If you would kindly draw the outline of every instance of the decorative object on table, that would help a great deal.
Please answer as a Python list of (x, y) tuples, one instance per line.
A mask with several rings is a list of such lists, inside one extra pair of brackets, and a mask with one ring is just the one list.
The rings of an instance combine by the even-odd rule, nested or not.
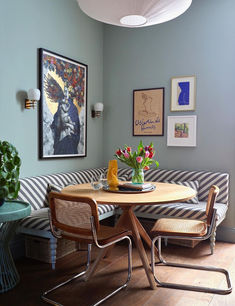
[(102, 182), (101, 182), (99, 177), (95, 177), (91, 176), (91, 185), (94, 190), (98, 190), (102, 188), (103, 187)]
[[(119, 184), (117, 189), (116, 190), (112, 190), (107, 186), (103, 187), (103, 190), (109, 192), (117, 193), (130, 194), (135, 194), (146, 193), (154, 191), (156, 188), (156, 186), (151, 184), (151, 187), (148, 188), (138, 189), (133, 188), (134, 185), (131, 182), (129, 186), (123, 184)], [(137, 184), (140, 185), (145, 185), (143, 184)]]
[(111, 0), (77, 0), (78, 3), (82, 11), (90, 17), (97, 20), (108, 24), (112, 24), (118, 26), (135, 28), (136, 27), (142, 27), (149, 26), (165, 22), (173, 19), (183, 14), (190, 6), (193, 0), (127, 0), (123, 1)]
[(167, 146), (176, 146), (195, 147), (196, 145), (196, 128), (197, 116), (168, 116), (167, 138)]
[(6, 141), (0, 141), (0, 206), (4, 204), (4, 199), (8, 199), (11, 200), (17, 198), (18, 193), (20, 188), (19, 175), (20, 170), (21, 160), (16, 149), (13, 145)]
[(164, 88), (154, 88), (152, 89), (141, 89), (133, 91), (133, 136), (164, 136)]
[(141, 140), (138, 146), (137, 151), (132, 151), (132, 148), (128, 146), (125, 146), (123, 150), (119, 148), (116, 152), (115, 157), (119, 160), (127, 165), (133, 169), (132, 176), (132, 183), (135, 184), (143, 184), (144, 182), (144, 170), (148, 170), (150, 165), (154, 163), (158, 168), (160, 162), (153, 160), (155, 153), (154, 147), (152, 141), (149, 146), (144, 146), (142, 140)]
[(40, 158), (54, 158), (77, 157), (82, 157), (86, 156), (87, 112), (87, 65), (44, 49), (40, 49), (40, 64), (41, 68), (40, 75), (41, 92), (42, 96), (40, 106)]
[(196, 80), (195, 76), (185, 76), (183, 77), (175, 77), (171, 79), (171, 111), (194, 111), (195, 109), (196, 97)]
[(40, 99), (40, 90), (38, 89), (29, 89), (27, 94), (28, 98), (26, 99), (25, 100), (25, 108), (28, 109), (32, 108), (34, 109), (36, 105), (36, 104)]
[(110, 160), (109, 162), (107, 176), (107, 182), (110, 190), (114, 190), (112, 191), (118, 190), (118, 183), (119, 185), (118, 176), (118, 165), (117, 160)]

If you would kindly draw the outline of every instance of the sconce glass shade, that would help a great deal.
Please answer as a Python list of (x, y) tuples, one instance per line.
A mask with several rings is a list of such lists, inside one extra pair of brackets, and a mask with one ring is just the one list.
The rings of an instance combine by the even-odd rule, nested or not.
[(29, 89), (28, 92), (28, 99), (34, 101), (39, 101), (40, 99), (40, 90), (38, 89)]
[(97, 118), (101, 117), (104, 107), (103, 103), (99, 102), (95, 104), (92, 110), (92, 118)]
[(99, 103), (101, 102), (97, 103), (94, 105), (94, 109), (97, 113), (98, 110), (98, 112), (102, 112), (104, 107), (103, 103)]
[(142, 27), (149, 26), (165, 22), (173, 19), (183, 14), (190, 6), (193, 0), (98, 0), (77, 0), (80, 7), (83, 12), (92, 18), (105, 23), (119, 26), (135, 28), (133, 27)]
[(28, 92), (28, 97), (29, 98), (25, 99), (25, 108), (27, 109), (34, 108), (36, 104), (36, 102), (40, 100), (40, 90), (38, 89), (29, 89)]

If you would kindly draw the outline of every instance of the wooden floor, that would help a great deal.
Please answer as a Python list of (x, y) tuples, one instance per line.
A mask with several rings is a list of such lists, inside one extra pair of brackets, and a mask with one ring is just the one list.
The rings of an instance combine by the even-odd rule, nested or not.
[[(24, 258), (20, 259), (16, 263), (17, 268), (21, 276), (20, 284), (10, 291), (0, 295), (0, 306), (30, 306), (45, 305), (40, 298), (41, 292), (70, 277), (77, 271), (82, 271), (86, 257), (84, 252), (80, 252), (71, 254), (57, 261), (56, 270), (52, 271), (49, 265), (38, 261)], [(149, 306), (153, 305), (168, 306), (181, 306), (211, 305), (215, 306), (228, 305), (230, 306), (235, 305), (235, 290), (230, 294), (225, 296), (171, 289), (159, 288), (153, 291), (149, 288), (147, 280), (139, 259), (136, 249), (133, 250), (133, 271), (132, 278), (128, 287), (102, 305), (108, 305)], [(93, 279), (87, 283), (76, 281), (69, 285), (59, 289), (53, 297), (62, 304), (67, 306), (90, 305), (96, 301), (125, 280), (127, 263), (127, 249), (125, 245), (118, 245), (113, 250), (112, 263), (110, 259), (106, 259), (101, 263), (100, 268)], [(193, 249), (178, 246), (170, 245), (166, 248), (163, 247), (163, 253), (168, 260), (182, 262), (187, 262), (206, 265), (214, 265), (228, 269), (233, 283), (235, 285), (235, 244), (217, 242), (214, 255), (209, 255), (209, 242), (202, 242)], [(224, 276), (213, 273), (197, 271), (185, 270), (167, 267), (159, 267), (158, 272), (159, 278), (164, 281), (176, 281), (181, 282), (185, 281), (191, 284), (225, 287)], [(93, 259), (97, 253), (97, 250), (93, 250)]]

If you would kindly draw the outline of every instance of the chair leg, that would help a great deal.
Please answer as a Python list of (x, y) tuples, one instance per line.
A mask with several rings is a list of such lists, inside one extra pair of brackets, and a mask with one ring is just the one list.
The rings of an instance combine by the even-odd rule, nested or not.
[(42, 299), (46, 302), (53, 305), (62, 305), (46, 297), (48, 294), (63, 286), (80, 277), (84, 275), (87, 271), (89, 267), (91, 259), (91, 244), (88, 244), (87, 253), (87, 260), (86, 269), (83, 271), (75, 275), (71, 278), (57, 285), (51, 289), (48, 290), (44, 292), (43, 293), (41, 296)]
[(50, 238), (50, 245), (51, 261), (52, 269), (55, 270), (56, 256), (57, 242), (57, 238), (55, 238), (54, 236)]
[(128, 275), (125, 283), (115, 290), (101, 300), (94, 304), (93, 306), (97, 306), (99, 305), (108, 299), (116, 294), (123, 289), (126, 288), (131, 278), (132, 268), (132, 245), (131, 240), (128, 236), (127, 238), (129, 243), (128, 244)]
[(213, 255), (215, 246), (216, 238), (216, 227), (215, 227), (210, 238), (210, 243), (211, 255)]
[[(152, 240), (151, 256), (151, 264), (152, 270), (156, 283), (161, 287), (171, 288), (178, 289), (195, 291), (211, 293), (220, 294), (227, 294), (231, 292), (232, 288), (230, 279), (228, 271), (224, 269), (208, 266), (203, 266), (184, 264), (175, 263), (167, 262), (164, 260), (161, 254), (161, 237), (157, 237)], [(228, 288), (226, 289), (219, 289), (207, 287), (196, 286), (180, 284), (174, 283), (162, 282), (156, 277), (155, 272), (155, 265), (157, 264), (161, 264), (165, 266), (169, 266), (183, 268), (199, 270), (203, 270), (223, 273), (226, 277), (227, 284)], [(158, 240), (158, 248), (159, 254), (158, 254), (160, 261), (161, 262), (155, 263), (155, 253), (154, 251), (155, 241)]]
[[(83, 271), (69, 279), (57, 285), (51, 289), (44, 292), (41, 297), (44, 301), (50, 304), (55, 305), (62, 306), (62, 305), (55, 301), (48, 298), (47, 295), (52, 292), (61, 287), (69, 283), (74, 280), (83, 276), (83, 280), (85, 281), (86, 280), (85, 276), (88, 270), (90, 265), (91, 245), (92, 244), (88, 244), (87, 262), (86, 269), (87, 270)], [(127, 238), (129, 243), (128, 246), (128, 275), (125, 283), (105, 297), (101, 300), (92, 305), (94, 306), (98, 306), (99, 305), (120, 291), (126, 287), (130, 280), (132, 271), (132, 245), (131, 240), (129, 237), (125, 237), (126, 240)]]

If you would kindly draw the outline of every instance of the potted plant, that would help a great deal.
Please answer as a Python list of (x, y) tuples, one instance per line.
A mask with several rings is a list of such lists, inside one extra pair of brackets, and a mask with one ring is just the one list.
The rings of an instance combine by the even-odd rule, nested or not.
[(19, 175), (21, 160), (16, 149), (13, 145), (6, 141), (0, 141), (0, 206), (3, 205), (5, 199), (11, 200), (17, 198), (18, 193), (20, 188)]
[(152, 141), (149, 146), (144, 146), (142, 141), (141, 140), (138, 146), (137, 151), (133, 151), (131, 147), (127, 146), (124, 147), (124, 149), (120, 149), (116, 151), (115, 157), (122, 162), (129, 166), (133, 169), (132, 174), (132, 183), (135, 184), (140, 184), (144, 183), (144, 174), (143, 170), (147, 170), (149, 169), (151, 164), (155, 164), (156, 167), (159, 167), (159, 162), (153, 159), (155, 152)]

